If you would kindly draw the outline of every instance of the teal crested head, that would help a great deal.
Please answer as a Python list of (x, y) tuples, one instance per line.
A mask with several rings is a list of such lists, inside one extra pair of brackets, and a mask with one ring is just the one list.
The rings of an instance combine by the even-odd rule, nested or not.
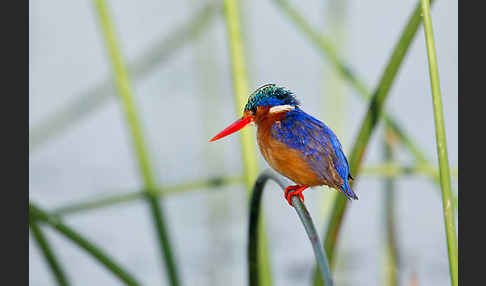
[(266, 84), (255, 91), (251, 94), (245, 107), (243, 111), (249, 111), (255, 114), (258, 106), (266, 106), (270, 107), (286, 105), (294, 106), (298, 106), (300, 104), (291, 91), (287, 90), (282, 87), (278, 87), (274, 84)]

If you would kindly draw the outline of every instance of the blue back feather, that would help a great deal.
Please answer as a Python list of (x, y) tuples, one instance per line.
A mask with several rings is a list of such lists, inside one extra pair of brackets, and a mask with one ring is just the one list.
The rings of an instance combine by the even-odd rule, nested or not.
[(323, 123), (303, 111), (298, 106), (296, 108), (286, 113), (285, 117), (281, 121), (279, 125), (275, 124), (272, 127), (271, 133), (274, 138), (290, 147), (299, 151), (303, 154), (304, 159), (315, 172), (324, 179), (330, 182), (335, 182), (328, 170), (330, 164), (329, 160), (332, 160), (335, 169), (344, 182), (341, 188), (345, 195), (349, 198), (357, 199), (357, 197), (348, 184), (349, 172), (349, 168), (347, 160), (342, 150), (341, 144), (334, 132)]

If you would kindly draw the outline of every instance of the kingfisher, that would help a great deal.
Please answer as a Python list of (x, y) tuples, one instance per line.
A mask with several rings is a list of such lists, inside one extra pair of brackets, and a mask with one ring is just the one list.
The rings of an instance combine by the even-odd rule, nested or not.
[(220, 139), (241, 129), (251, 123), (257, 125), (257, 140), (261, 153), (268, 164), (279, 173), (297, 184), (285, 188), (285, 198), (292, 207), (291, 198), (296, 195), (304, 202), (303, 191), (310, 187), (325, 185), (340, 191), (350, 200), (359, 198), (350, 187), (349, 180), (353, 178), (350, 173), (348, 162), (337, 137), (333, 131), (322, 122), (303, 111), (300, 107), (300, 103), (292, 92), (274, 84), (266, 84), (255, 91), (251, 94), (245, 106), (243, 116), (212, 138), (210, 142)]

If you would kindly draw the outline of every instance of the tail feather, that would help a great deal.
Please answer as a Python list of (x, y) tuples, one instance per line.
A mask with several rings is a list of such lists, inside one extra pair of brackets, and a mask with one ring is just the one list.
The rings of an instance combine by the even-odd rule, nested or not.
[(342, 192), (345, 194), (349, 201), (350, 200), (358, 200), (358, 196), (356, 194), (351, 188), (349, 185), (348, 180), (345, 180), (345, 182), (343, 186), (340, 188), (342, 188)]

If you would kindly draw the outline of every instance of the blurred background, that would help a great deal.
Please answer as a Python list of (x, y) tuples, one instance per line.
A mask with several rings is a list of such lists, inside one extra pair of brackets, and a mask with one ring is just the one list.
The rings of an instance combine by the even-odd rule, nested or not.
[[(247, 285), (246, 259), (248, 208), (246, 188), (241, 179), (242, 169), (240, 142), (237, 134), (209, 145), (207, 141), (239, 116), (235, 108), (228, 36), (221, 2), (217, 1), (107, 1), (108, 11), (118, 39), (119, 48), (128, 68), (135, 103), (156, 182), (162, 188), (168, 188), (160, 204), (166, 215), (167, 226), (182, 285)], [(29, 198), (43, 208), (59, 214), (64, 222), (101, 247), (145, 285), (168, 285), (147, 202), (139, 196), (93, 208), (70, 208), (79, 204), (141, 192), (143, 185), (124, 113), (114, 86), (111, 66), (95, 5), (90, 1), (29, 1)], [(289, 17), (278, 1), (253, 1), (240, 2), (240, 15), (249, 93), (265, 83), (275, 83), (294, 92), (307, 112), (323, 121), (336, 132), (348, 157), (368, 105), (346, 81), (341, 80), (328, 60)], [(300, 12), (313, 29), (331, 39), (338, 52), (371, 90), (376, 86), (393, 49), (418, 1), (339, 0), (293, 1), (289, 4)], [(394, 223), (399, 254), (398, 281), (406, 286), (415, 278), (419, 285), (449, 285), (449, 273), (440, 188), (428, 172), (420, 171), (394, 176)], [(385, 175), (388, 168), (383, 157), (384, 124), (380, 123), (371, 140), (364, 161), (363, 171), (354, 188), (360, 199), (349, 204), (340, 238), (335, 276), (336, 285), (384, 285), (385, 241)], [(420, 27), (390, 92), (386, 107), (426, 155), (432, 171), (438, 168), (430, 84), (423, 27)], [(263, 199), (268, 244), (274, 285), (310, 285), (314, 262), (314, 254), (301, 223), (276, 184), (269, 183)], [(450, 165), (453, 170), (452, 187), (457, 194), (458, 134), (458, 64), (457, 1), (441, 0), (434, 4), (432, 10)], [(50, 228), (41, 227), (73, 285), (120, 285), (120, 281), (82, 250)], [(322, 238), (326, 222), (325, 215), (336, 192), (324, 187), (305, 191), (306, 203)], [(57, 284), (31, 235), (29, 242), (29, 285), (52, 285)], [(395, 165), (413, 169), (415, 160), (404, 147), (395, 148)], [(260, 171), (269, 166), (258, 154)], [(215, 179), (224, 181), (216, 186), (210, 185)]]

